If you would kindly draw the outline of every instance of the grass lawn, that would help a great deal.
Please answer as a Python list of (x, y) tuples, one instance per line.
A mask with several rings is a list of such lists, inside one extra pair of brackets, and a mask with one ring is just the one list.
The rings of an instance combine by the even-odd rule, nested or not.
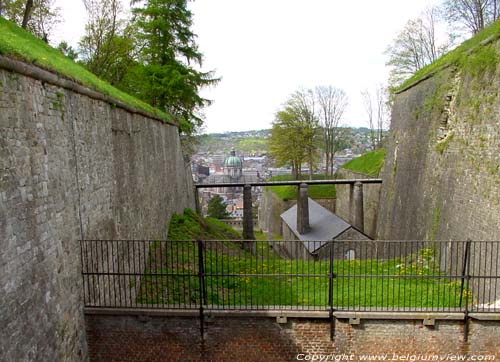
[[(309, 197), (313, 199), (332, 199), (336, 197), (336, 189), (334, 184), (330, 185), (309, 185), (308, 190)], [(286, 185), (284, 186), (266, 186), (266, 189), (270, 188), (277, 196), (286, 201), (289, 200), (293, 200), (297, 199), (297, 190), (298, 186), (290, 185), (291, 186)], [(294, 180), (292, 175), (280, 175), (272, 177), (269, 181), (289, 181)], [(313, 175), (313, 179), (316, 180), (330, 179), (334, 177), (322, 175)], [(301, 179), (308, 180), (309, 175), (303, 175)]]
[(344, 169), (374, 177), (377, 177), (383, 165), (386, 153), (386, 149), (380, 149), (375, 151), (369, 152), (359, 157), (353, 159), (344, 164), (342, 167)]
[[(257, 242), (256, 256), (242, 249), (239, 242), (219, 241), (205, 243), (204, 248), (206, 297), (205, 304), (217, 306), (243, 306), (256, 308), (260, 306), (279, 305), (307, 307), (324, 307), (328, 305), (329, 277), (329, 261), (284, 260), (277, 255), (268, 242)], [(334, 305), (338, 307), (357, 307), (436, 308), (459, 307), (460, 281), (445, 278), (436, 266), (432, 265), (428, 268), (423, 268), (402, 259), (394, 259), (381, 261), (371, 260), (334, 261), (334, 265), (333, 294)], [(193, 242), (173, 242), (161, 252), (165, 254), (163, 265), (153, 266), (145, 271), (156, 275), (142, 277), (141, 290), (137, 302), (144, 304), (160, 304), (181, 306), (198, 304), (200, 300), (200, 289), (198, 271), (198, 254), (197, 247)], [(168, 273), (181, 275), (161, 276)]]

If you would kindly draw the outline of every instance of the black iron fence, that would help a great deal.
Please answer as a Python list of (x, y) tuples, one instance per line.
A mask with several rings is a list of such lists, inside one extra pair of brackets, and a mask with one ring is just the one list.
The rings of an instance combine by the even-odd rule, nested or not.
[(350, 311), (496, 312), (500, 311), (500, 287), (499, 262), (500, 241), (308, 241), (191, 241), (83, 240), (81, 244), (81, 257), (85, 307), (229, 310), (275, 310)]

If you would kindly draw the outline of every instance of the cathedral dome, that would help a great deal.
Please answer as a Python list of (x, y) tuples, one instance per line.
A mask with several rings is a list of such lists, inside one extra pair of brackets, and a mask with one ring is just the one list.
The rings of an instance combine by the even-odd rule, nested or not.
[(224, 162), (224, 167), (228, 167), (241, 168), (242, 166), (242, 160), (237, 156), (236, 155), (234, 150), (232, 150), (230, 156), (227, 157)]

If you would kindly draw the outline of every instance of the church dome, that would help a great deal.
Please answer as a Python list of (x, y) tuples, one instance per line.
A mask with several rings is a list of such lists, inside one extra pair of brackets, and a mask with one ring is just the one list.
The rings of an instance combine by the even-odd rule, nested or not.
[(234, 167), (241, 168), (242, 166), (242, 160), (237, 156), (236, 155), (234, 150), (232, 150), (230, 156), (225, 159), (224, 164), (225, 167)]

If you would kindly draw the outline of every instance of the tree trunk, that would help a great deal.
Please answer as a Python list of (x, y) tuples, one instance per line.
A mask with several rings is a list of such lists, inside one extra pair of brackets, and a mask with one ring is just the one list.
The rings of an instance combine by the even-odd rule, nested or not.
[(326, 160), (325, 167), (325, 175), (328, 175), (329, 164), (330, 164), (329, 154), (326, 150), (325, 155)]
[(22, 28), (26, 29), (29, 21), (30, 20), (31, 12), (33, 5), (33, 0), (27, 0), (27, 1), (23, 18), (22, 24)]
[(0, 0), (0, 17), (2, 14), (3, 5), (2, 7), (3, 3), (3, 2), (4, 1)]
[(313, 180), (313, 172), (314, 174), (313, 169), (313, 158), (311, 154), (309, 157), (309, 179), (312, 180)]

